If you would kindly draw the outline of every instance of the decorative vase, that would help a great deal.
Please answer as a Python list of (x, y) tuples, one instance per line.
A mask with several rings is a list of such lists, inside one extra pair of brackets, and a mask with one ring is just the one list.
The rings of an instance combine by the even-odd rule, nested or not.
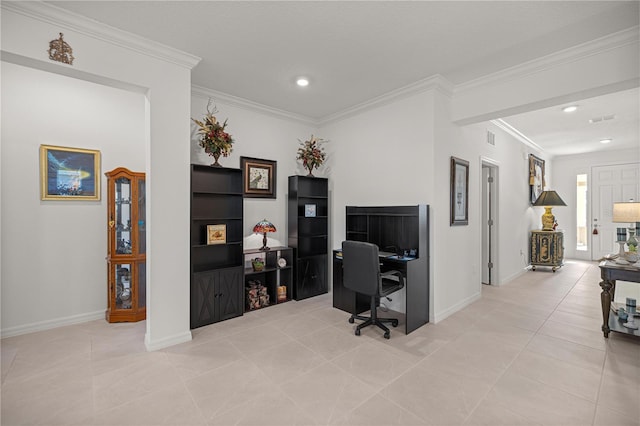
[(313, 166), (307, 165), (308, 166), (304, 166), (309, 170), (309, 172), (307, 176), (308, 177), (316, 177), (312, 174)]
[(215, 162), (210, 166), (217, 167), (222, 167), (221, 163), (220, 165), (218, 161), (218, 160), (220, 156), (220, 153), (214, 153), (212, 154), (215, 160)]

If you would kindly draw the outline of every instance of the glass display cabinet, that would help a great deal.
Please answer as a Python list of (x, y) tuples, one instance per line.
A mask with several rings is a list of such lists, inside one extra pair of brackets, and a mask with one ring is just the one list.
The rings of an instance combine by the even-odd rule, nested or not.
[(104, 174), (107, 178), (107, 189), (108, 209), (107, 213), (108, 249), (107, 261), (108, 265), (108, 305), (105, 315), (107, 322), (134, 322), (146, 319), (146, 231), (145, 174), (140, 172), (133, 172), (125, 168), (118, 168)]

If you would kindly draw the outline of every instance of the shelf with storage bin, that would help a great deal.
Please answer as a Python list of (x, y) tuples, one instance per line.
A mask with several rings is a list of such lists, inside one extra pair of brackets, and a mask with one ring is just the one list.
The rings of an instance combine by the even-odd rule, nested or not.
[[(191, 310), (190, 327), (195, 328), (238, 316), (243, 315), (243, 276), (243, 210), (242, 171), (237, 169), (191, 164), (191, 202), (190, 245), (191, 285), (190, 290)], [(210, 227), (214, 227), (215, 233), (209, 233)]]
[[(293, 282), (293, 250), (288, 247), (273, 247), (269, 250), (249, 249), (244, 251), (244, 283), (245, 311), (250, 311), (290, 301), (292, 296)], [(257, 258), (262, 259), (263, 267), (255, 271), (251, 261)]]

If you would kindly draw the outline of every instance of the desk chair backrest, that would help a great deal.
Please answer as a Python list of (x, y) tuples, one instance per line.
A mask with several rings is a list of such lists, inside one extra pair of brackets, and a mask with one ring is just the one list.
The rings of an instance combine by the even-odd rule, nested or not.
[(358, 293), (370, 296), (374, 296), (378, 294), (380, 282), (380, 271), (379, 250), (377, 245), (371, 243), (354, 241), (343, 241), (342, 245), (343, 265), (343, 282), (344, 286)]

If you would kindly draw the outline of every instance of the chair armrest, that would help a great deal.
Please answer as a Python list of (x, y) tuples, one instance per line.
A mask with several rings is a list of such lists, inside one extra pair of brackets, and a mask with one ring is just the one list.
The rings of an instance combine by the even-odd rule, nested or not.
[(380, 284), (381, 286), (382, 284), (382, 279), (394, 276), (398, 277), (398, 282), (401, 287), (404, 287), (404, 283), (405, 279), (403, 274), (399, 271), (395, 270), (390, 270), (385, 272), (381, 272), (380, 277), (381, 277)]

